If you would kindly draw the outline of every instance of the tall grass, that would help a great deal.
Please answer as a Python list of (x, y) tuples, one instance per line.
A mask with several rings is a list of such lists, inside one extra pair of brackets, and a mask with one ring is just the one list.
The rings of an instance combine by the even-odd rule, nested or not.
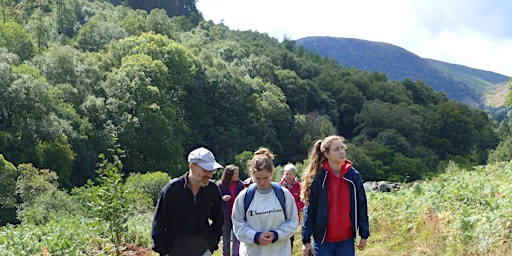
[(411, 188), (389, 193), (368, 192), (372, 233), (369, 248), (360, 255), (509, 255), (512, 250), (512, 195), (512, 163), (497, 163), (484, 166), (477, 167), (472, 170), (462, 170), (453, 164), (449, 165), (445, 173), (422, 184), (416, 184)]

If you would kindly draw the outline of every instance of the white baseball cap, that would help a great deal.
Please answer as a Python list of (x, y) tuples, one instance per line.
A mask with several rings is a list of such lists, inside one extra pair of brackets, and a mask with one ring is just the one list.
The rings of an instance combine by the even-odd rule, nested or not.
[(210, 171), (215, 170), (221, 168), (223, 168), (223, 166), (216, 162), (215, 158), (212, 152), (207, 149), (203, 147), (200, 147), (190, 152), (188, 156), (188, 162), (191, 163), (196, 163), (200, 165), (204, 170)]

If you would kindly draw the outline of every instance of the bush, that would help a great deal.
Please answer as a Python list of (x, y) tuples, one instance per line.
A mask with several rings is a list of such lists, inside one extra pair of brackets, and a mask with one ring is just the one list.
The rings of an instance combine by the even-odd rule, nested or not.
[(66, 192), (54, 189), (51, 189), (42, 194), (34, 199), (33, 203), (25, 208), (23, 215), (22, 222), (25, 223), (29, 223), (39, 225), (44, 224), (53, 219), (58, 220), (65, 216), (70, 216), (74, 215), (77, 211), (77, 207), (75, 203)]
[(20, 174), (16, 183), (16, 190), (22, 201), (22, 203), (18, 205), (18, 209), (17, 213), (18, 219), (22, 220), (26, 211), (28, 211), (31, 206), (35, 204), (36, 198), (42, 195), (48, 191), (57, 190), (58, 185), (57, 181), (58, 177), (56, 173), (50, 170), (46, 169), (39, 169), (35, 168), (32, 164), (21, 164), (17, 167)]
[(132, 173), (127, 179), (125, 186), (128, 194), (141, 194), (149, 198), (153, 206), (156, 205), (158, 198), (159, 194), (162, 189), (170, 180), (170, 176), (164, 172), (159, 171), (155, 172), (142, 174), (138, 173)]

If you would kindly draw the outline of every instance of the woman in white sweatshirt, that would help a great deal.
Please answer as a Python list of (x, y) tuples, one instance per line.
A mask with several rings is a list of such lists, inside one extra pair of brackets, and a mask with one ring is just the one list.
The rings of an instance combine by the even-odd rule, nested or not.
[[(260, 256), (277, 255), (282, 256), (291, 255), (291, 247), (290, 238), (296, 233), (298, 225), (298, 214), (294, 199), (290, 192), (285, 188), (278, 186), (274, 186), (271, 181), (274, 168), (273, 162), (274, 156), (268, 148), (260, 148), (254, 154), (249, 167), (249, 172), (255, 184), (251, 186), (255, 189), (254, 195), (246, 211), (244, 201), (246, 196), (252, 187), (242, 190), (235, 200), (232, 214), (233, 230), (236, 236), (240, 241), (240, 255), (251, 256)], [(277, 193), (284, 193), (284, 210)]]

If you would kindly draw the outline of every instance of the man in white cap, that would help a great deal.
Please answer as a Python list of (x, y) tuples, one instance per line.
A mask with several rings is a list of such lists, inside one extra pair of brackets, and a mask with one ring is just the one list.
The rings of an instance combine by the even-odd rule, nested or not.
[(216, 170), (224, 167), (216, 162), (214, 155), (207, 149), (202, 147), (194, 150), (188, 155), (189, 171), (180, 177), (172, 179), (161, 191), (157, 203), (152, 225), (153, 250), (161, 255), (178, 256), (210, 256), (217, 248), (222, 234), (222, 227), (224, 219), (221, 194), (219, 187), (211, 180)]

